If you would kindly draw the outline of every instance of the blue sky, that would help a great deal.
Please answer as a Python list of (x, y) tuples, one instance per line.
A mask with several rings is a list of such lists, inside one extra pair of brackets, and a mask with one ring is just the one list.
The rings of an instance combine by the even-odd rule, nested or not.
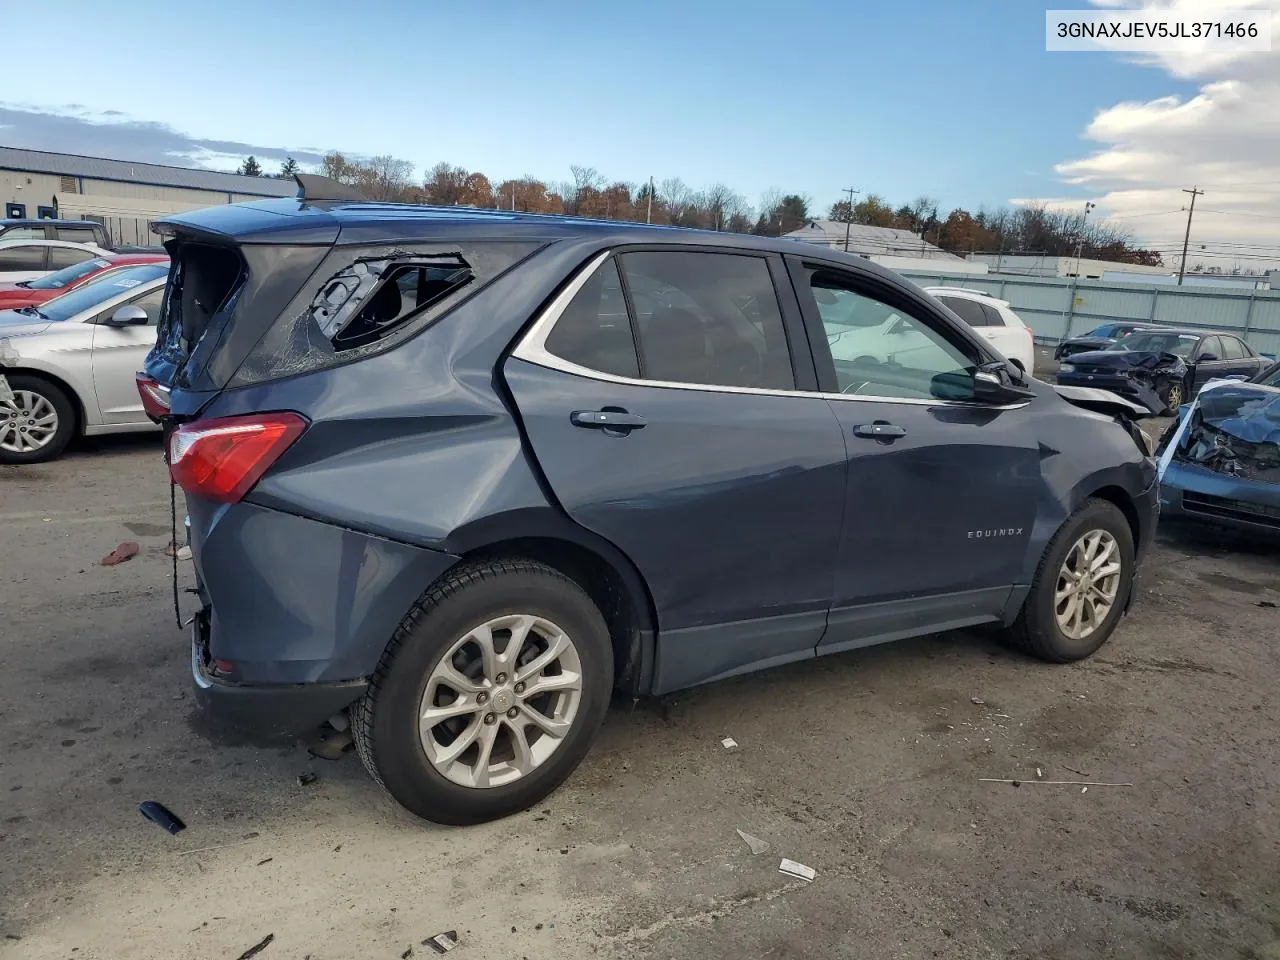
[[(632, 181), (678, 176), (695, 188), (721, 180), (754, 201), (770, 186), (808, 194), (822, 210), (848, 185), (901, 202), (926, 193), (948, 206), (999, 206), (1013, 197), (1090, 195), (1062, 183), (1053, 166), (1094, 152), (1082, 133), (1098, 112), (1123, 101), (1193, 93), (1196, 85), (1107, 54), (1052, 54), (1044, 51), (1044, 5), (1028, 0), (842, 0), (720, 3), (660, 0), (643, 3), (385, 2), (294, 4), (224, 0), (197, 17), (171, 1), (119, 0), (104, 6), (74, 6), (27, 3), (6, 6), (6, 35), (51, 38), (59, 51), (58, 70), (46, 70), (45, 45), (31, 41), (6, 56), (5, 104), (101, 121), (128, 119), (163, 124), (196, 141), (234, 141), (248, 146), (394, 154), (424, 169), (443, 159), (499, 178), (529, 173), (551, 182), (568, 179), (570, 164), (593, 166), (608, 178)], [(0, 144), (37, 146), (22, 122), (0, 130)]]

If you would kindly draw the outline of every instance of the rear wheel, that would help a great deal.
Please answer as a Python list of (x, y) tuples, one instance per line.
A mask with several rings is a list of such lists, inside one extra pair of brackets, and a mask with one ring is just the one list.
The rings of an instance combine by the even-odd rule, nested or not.
[(1007, 632), (1014, 644), (1050, 662), (1068, 662), (1088, 657), (1105, 643), (1122, 617), (1132, 591), (1135, 568), (1133, 537), (1126, 518), (1114, 504), (1100, 499), (1090, 499), (1065, 522), (1047, 548), (1020, 613)]
[(75, 408), (65, 391), (53, 383), (40, 377), (24, 374), (9, 374), (6, 379), (13, 394), (12, 398), (0, 399), (0, 464), (27, 464), (51, 460), (62, 454), (73, 435), (75, 427)]
[(605, 714), (612, 686), (612, 652), (607, 626), (591, 599), (577, 584), (555, 570), (530, 560), (494, 560), (460, 567), (426, 593), (402, 623), (375, 672), (369, 692), (351, 711), (356, 749), (370, 774), (410, 811), (426, 819), (447, 824), (470, 824), (502, 817), (536, 804), (563, 782), (585, 756)]

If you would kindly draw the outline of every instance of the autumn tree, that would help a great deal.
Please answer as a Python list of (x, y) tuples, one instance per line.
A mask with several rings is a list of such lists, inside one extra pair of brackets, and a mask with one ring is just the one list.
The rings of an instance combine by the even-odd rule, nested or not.
[(465, 168), (451, 165), (445, 162), (439, 162), (431, 169), (423, 184), (427, 203), (445, 206), (450, 206), (459, 204), (466, 189), (469, 173)]

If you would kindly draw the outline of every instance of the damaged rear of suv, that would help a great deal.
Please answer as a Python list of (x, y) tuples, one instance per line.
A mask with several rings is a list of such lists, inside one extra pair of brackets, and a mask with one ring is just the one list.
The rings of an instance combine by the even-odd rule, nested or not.
[[(1134, 420), (1146, 411), (1103, 391), (1050, 385), (1024, 376), (929, 294), (879, 266), (836, 251), (765, 238), (513, 213), (362, 203), (303, 177), (304, 196), (182, 213), (160, 223), (173, 264), (155, 344), (137, 384), (151, 414), (165, 425), (170, 476), (185, 494), (199, 607), (191, 626), (191, 668), (200, 701), (217, 717), (264, 735), (301, 732), (344, 714), (367, 771), (410, 811), (444, 823), (478, 822), (526, 808), (556, 788), (587, 754), (613, 692), (652, 696), (756, 669), (956, 627), (995, 624), (1023, 649), (1055, 663), (1082, 659), (1101, 647), (1124, 619), (1156, 520), (1156, 469)], [(878, 340), (908, 335), (910, 352)]]
[(1210, 381), (1194, 402), (1179, 409), (1178, 417), (1161, 439), (1157, 454), (1161, 476), (1161, 504), (1165, 513), (1257, 533), (1280, 535), (1280, 363), (1250, 381), (1230, 380)]

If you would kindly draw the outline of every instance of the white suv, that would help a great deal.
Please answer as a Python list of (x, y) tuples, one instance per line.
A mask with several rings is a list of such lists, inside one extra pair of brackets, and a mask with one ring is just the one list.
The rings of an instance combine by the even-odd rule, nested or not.
[(924, 287), (927, 292), (967, 323), (978, 333), (994, 345), (998, 351), (1029, 375), (1034, 375), (1034, 363), (1035, 349), (1032, 331), (1010, 307), (1008, 301), (996, 298), (982, 291), (967, 288), (940, 286)]

